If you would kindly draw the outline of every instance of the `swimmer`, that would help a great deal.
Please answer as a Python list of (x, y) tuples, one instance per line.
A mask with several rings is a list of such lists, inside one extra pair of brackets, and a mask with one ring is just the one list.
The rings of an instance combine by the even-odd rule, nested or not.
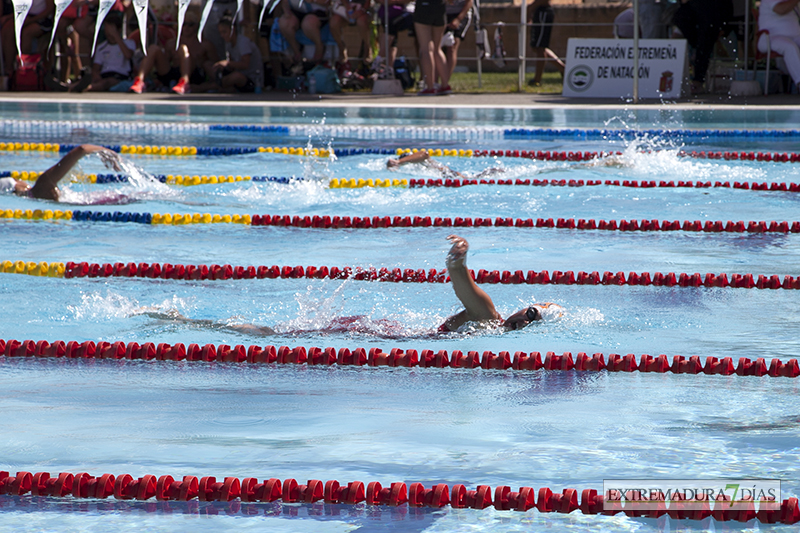
[(439, 332), (453, 332), (458, 331), (460, 327), (469, 322), (490, 326), (500, 325), (507, 330), (515, 330), (523, 328), (533, 322), (542, 320), (546, 316), (553, 314), (559, 317), (563, 309), (555, 303), (544, 303), (534, 304), (516, 312), (504, 320), (497, 311), (491, 298), (476, 283), (470, 275), (466, 265), (466, 255), (469, 248), (468, 242), (463, 238), (456, 235), (451, 235), (446, 238), (453, 244), (446, 258), (446, 266), (456, 295), (464, 306), (464, 310), (448, 318), (439, 328)]
[(438, 172), (444, 177), (448, 178), (471, 179), (478, 179), (505, 172), (503, 168), (494, 167), (484, 170), (474, 176), (468, 176), (460, 172), (456, 171), (433, 159), (425, 149), (402, 157), (398, 159), (389, 159), (386, 164), (387, 168), (395, 168), (404, 165), (414, 163), (419, 163)]
[(106, 167), (117, 171), (121, 170), (118, 154), (106, 148), (90, 144), (84, 144), (74, 148), (69, 152), (57, 163), (39, 175), (35, 182), (32, 186), (24, 181), (8, 178), (0, 178), (0, 192), (12, 193), (22, 196), (32, 198), (58, 201), (60, 194), (57, 186), (59, 181), (85, 156), (96, 153), (101, 159)]

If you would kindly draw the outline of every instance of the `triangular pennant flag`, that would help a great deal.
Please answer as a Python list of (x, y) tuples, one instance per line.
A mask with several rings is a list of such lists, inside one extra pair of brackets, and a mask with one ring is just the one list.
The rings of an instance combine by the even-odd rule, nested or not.
[(270, 15), (281, 1), (279, 0), (264, 0), (264, 4), (261, 11), (259, 19), (259, 29), (263, 21), (263, 17), (267, 11)]
[(96, 45), (100, 30), (102, 26), (103, 22), (106, 17), (108, 13), (115, 4), (115, 0), (100, 0), (98, 13), (96, 18), (95, 27), (95, 32), (92, 49), (91, 56), (94, 57), (95, 53)]
[[(237, 8), (235, 13), (233, 17), (233, 21), (235, 22), (242, 8), (243, 2), (243, 0), (237, 0)], [(231, 24), (231, 35), (233, 34), (235, 26), (235, 24)]]
[(21, 40), (21, 31), (25, 20), (32, 4), (32, 0), (12, 0), (14, 11), (14, 19), (16, 42), (18, 56), (22, 53), (20, 44)]
[(186, 13), (190, 4), (190, 0), (179, 0), (178, 7), (178, 28), (176, 42), (176, 50), (179, 48), (180, 44), (181, 35)]
[(147, 52), (146, 39), (147, 31), (146, 32), (147, 25), (147, 18), (149, 6), (148, 0), (133, 0), (133, 4), (139, 27), (140, 38), (143, 52), (146, 56)]
[(210, 14), (211, 9), (213, 6), (214, 0), (208, 0), (203, 10), (199, 27), (198, 32), (198, 41), (202, 42), (202, 34), (208, 18)]
[(48, 48), (48, 54), (52, 46), (59, 21), (63, 13), (73, 0), (55, 0), (55, 11), (53, 24), (53, 28), (51, 33), (51, 37)]

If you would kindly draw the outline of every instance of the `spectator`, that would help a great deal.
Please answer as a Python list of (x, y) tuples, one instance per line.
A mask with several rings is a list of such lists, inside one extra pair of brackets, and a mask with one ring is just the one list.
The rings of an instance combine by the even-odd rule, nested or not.
[(691, 90), (694, 95), (704, 91), (704, 83), (712, 52), (717, 41), (724, 23), (732, 16), (733, 8), (731, 0), (688, 0), (675, 12), (673, 23), (687, 41), (695, 50)]
[[(413, 18), (413, 10), (410, 9), (409, 0), (388, 0), (389, 5), (388, 18), (388, 32), (390, 37), (389, 46), (389, 51), (385, 50), (386, 44), (384, 35), (385, 27), (385, 4), (380, 6), (377, 16), (378, 34), (379, 53), (372, 65), (373, 71), (380, 71), (381, 67), (382, 58), (388, 59), (386, 73), (390, 67), (393, 69), (397, 55), (397, 42), (399, 31), (408, 31), (409, 36), (415, 37), (414, 23)], [(416, 38), (414, 43), (417, 44)]]
[(110, 12), (103, 23), (104, 41), (98, 45), (93, 61), (92, 73), (91, 78), (85, 76), (70, 88), (72, 92), (85, 90), (94, 92), (99, 91), (108, 91), (123, 81), (130, 80), (131, 70), (131, 62), (136, 46), (133, 40), (121, 38), (122, 20), (122, 14), (118, 12)]
[[(14, 9), (10, 10), (11, 16), (6, 19), (0, 28), (0, 35), (5, 66), (9, 75), (13, 71), (18, 52), (22, 54), (34, 54), (33, 40), (44, 35), (49, 35), (53, 28), (55, 5), (53, 0), (33, 0), (28, 14), (23, 23), (20, 33), (20, 51), (17, 50), (14, 16)], [(43, 58), (46, 51), (42, 45), (40, 52)]]
[(209, 41), (199, 42), (197, 35), (198, 19), (195, 14), (189, 13), (186, 17), (180, 40), (180, 45), (176, 48), (175, 37), (167, 42), (165, 46), (158, 44), (153, 44), (148, 47), (148, 54), (141, 62), (134, 82), (130, 90), (137, 93), (145, 91), (145, 78), (155, 69), (157, 82), (163, 87), (168, 88), (178, 94), (184, 94), (192, 92), (203, 92), (215, 88), (216, 84), (207, 81), (206, 72), (210, 72), (217, 59), (215, 47)]
[[(442, 40), (442, 48), (445, 55), (446, 64), (445, 67), (448, 74), (448, 79), (452, 76), (457, 63), (459, 46), (465, 37), (472, 21), (473, 13), (473, 0), (457, 0), (446, 5), (446, 22), (445, 33)], [(445, 84), (441, 80), (441, 76), (438, 76), (440, 83)]]
[(349, 60), (347, 49), (343, 37), (344, 26), (349, 24), (357, 27), (360, 39), (359, 57), (367, 61), (371, 61), (371, 53), (370, 44), (372, 28), (369, 12), (370, 0), (362, 0), (363, 4), (356, 0), (342, 0), (334, 7), (330, 22), (330, 31), (338, 47), (338, 62), (337, 67), (341, 74)]
[(226, 58), (213, 64), (212, 69), (218, 83), (224, 91), (237, 91), (241, 93), (252, 93), (263, 86), (263, 63), (260, 51), (256, 45), (245, 36), (237, 32), (233, 19), (229, 16), (223, 16), (220, 20), (218, 26), (221, 37), (225, 42)]
[(627, 8), (617, 15), (614, 20), (614, 34), (615, 38), (624, 39), (632, 39), (634, 35), (634, 12), (633, 8)]
[(531, 13), (531, 18), (529, 22), (532, 25), (531, 30), (531, 45), (535, 59), (535, 73), (534, 78), (530, 80), (529, 85), (534, 86), (540, 86), (544, 71), (545, 65), (548, 59), (556, 63), (558, 69), (563, 75), (565, 66), (560, 59), (549, 47), (553, 21), (554, 23), (554, 13), (549, 0), (534, 0), (529, 9)]
[(325, 48), (321, 36), (321, 27), (328, 23), (329, 16), (327, 7), (330, 0), (322, 0), (322, 3), (316, 3), (300, 0), (281, 0), (283, 12), (279, 20), (280, 32), (291, 48), (293, 63), (300, 63), (302, 59), (302, 50), (297, 40), (296, 31), (301, 28), (305, 36), (310, 39), (315, 47), (312, 60), (317, 63), (324, 58)]
[[(782, 55), (788, 71), (795, 85), (800, 89), (800, 24), (796, 10), (799, 0), (761, 0), (758, 22), (759, 30), (765, 30), (769, 32), (769, 41), (770, 49)], [(762, 35), (758, 42), (758, 50), (764, 53), (768, 52), (767, 47), (767, 35)]]
[(661, 22), (665, 11), (665, 7), (668, 2), (664, 0), (638, 0), (639, 4), (639, 23), (640, 33), (639, 37), (643, 39), (662, 39), (667, 38), (667, 25)]
[[(445, 56), (441, 48), (441, 42), (445, 26), (445, 0), (417, 0), (413, 20), (419, 48), (420, 66), (423, 86), (419, 93), (421, 95), (447, 94), (451, 92)], [(441, 80), (441, 85), (436, 87), (437, 72)]]

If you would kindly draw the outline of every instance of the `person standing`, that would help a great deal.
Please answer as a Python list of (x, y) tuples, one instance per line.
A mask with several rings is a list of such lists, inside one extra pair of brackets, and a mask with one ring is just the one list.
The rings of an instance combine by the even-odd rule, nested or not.
[[(417, 0), (413, 20), (419, 48), (420, 66), (424, 86), (419, 95), (428, 95), (449, 94), (451, 91), (445, 56), (441, 48), (441, 42), (445, 27), (445, 13), (446, 9), (444, 0)], [(437, 71), (440, 75), (441, 85), (436, 87)]]
[(452, 76), (458, 60), (458, 51), (461, 43), (465, 37), (473, 19), (473, 0), (456, 0), (446, 5), (446, 22), (445, 33), (442, 42), (442, 46), (445, 56), (448, 79)]
[(548, 59), (556, 63), (558, 69), (563, 75), (565, 67), (563, 62), (549, 47), (553, 22), (554, 22), (554, 11), (550, 4), (550, 0), (534, 0), (529, 7), (529, 12), (531, 12), (531, 17), (529, 21), (531, 25), (531, 35), (530, 42), (535, 60), (535, 74), (533, 79), (529, 81), (529, 85), (534, 86), (540, 86), (544, 71), (545, 65)]

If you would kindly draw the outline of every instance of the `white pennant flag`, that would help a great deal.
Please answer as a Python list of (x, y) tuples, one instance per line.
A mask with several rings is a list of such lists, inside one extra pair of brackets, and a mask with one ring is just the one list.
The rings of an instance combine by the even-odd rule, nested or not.
[(203, 10), (199, 27), (198, 32), (198, 41), (202, 43), (202, 36), (203, 30), (207, 22), (214, 0), (208, 0)]
[(48, 54), (52, 46), (58, 25), (60, 19), (63, 13), (67, 8), (70, 4), (72, 0), (55, 0), (55, 10), (54, 19), (50, 42), (48, 48)]
[(147, 54), (146, 38), (147, 32), (147, 17), (149, 6), (148, 0), (133, 0), (134, 9), (139, 26), (142, 49), (145, 55)]
[(242, 8), (243, 2), (243, 0), (237, 0), (237, 8), (235, 13), (233, 17), (233, 20), (234, 24), (231, 25), (231, 33), (232, 35), (235, 27), (235, 23), (239, 14)]
[(32, 0), (12, 0), (14, 11), (14, 18), (16, 42), (18, 55), (21, 55), (21, 31), (25, 20), (32, 4)]
[(94, 57), (95, 53), (97, 39), (104, 20), (111, 9), (115, 5), (115, 0), (100, 0), (98, 13), (96, 18), (95, 27), (95, 32), (92, 49), (91, 56)]
[(259, 28), (261, 27), (265, 13), (267, 10), (270, 15), (281, 1), (279, 0), (264, 0), (264, 5), (263, 5), (259, 19)]
[(176, 41), (176, 51), (180, 45), (180, 40), (182, 32), (182, 28), (185, 20), (186, 13), (190, 4), (190, 0), (179, 0), (178, 7), (178, 29)]

